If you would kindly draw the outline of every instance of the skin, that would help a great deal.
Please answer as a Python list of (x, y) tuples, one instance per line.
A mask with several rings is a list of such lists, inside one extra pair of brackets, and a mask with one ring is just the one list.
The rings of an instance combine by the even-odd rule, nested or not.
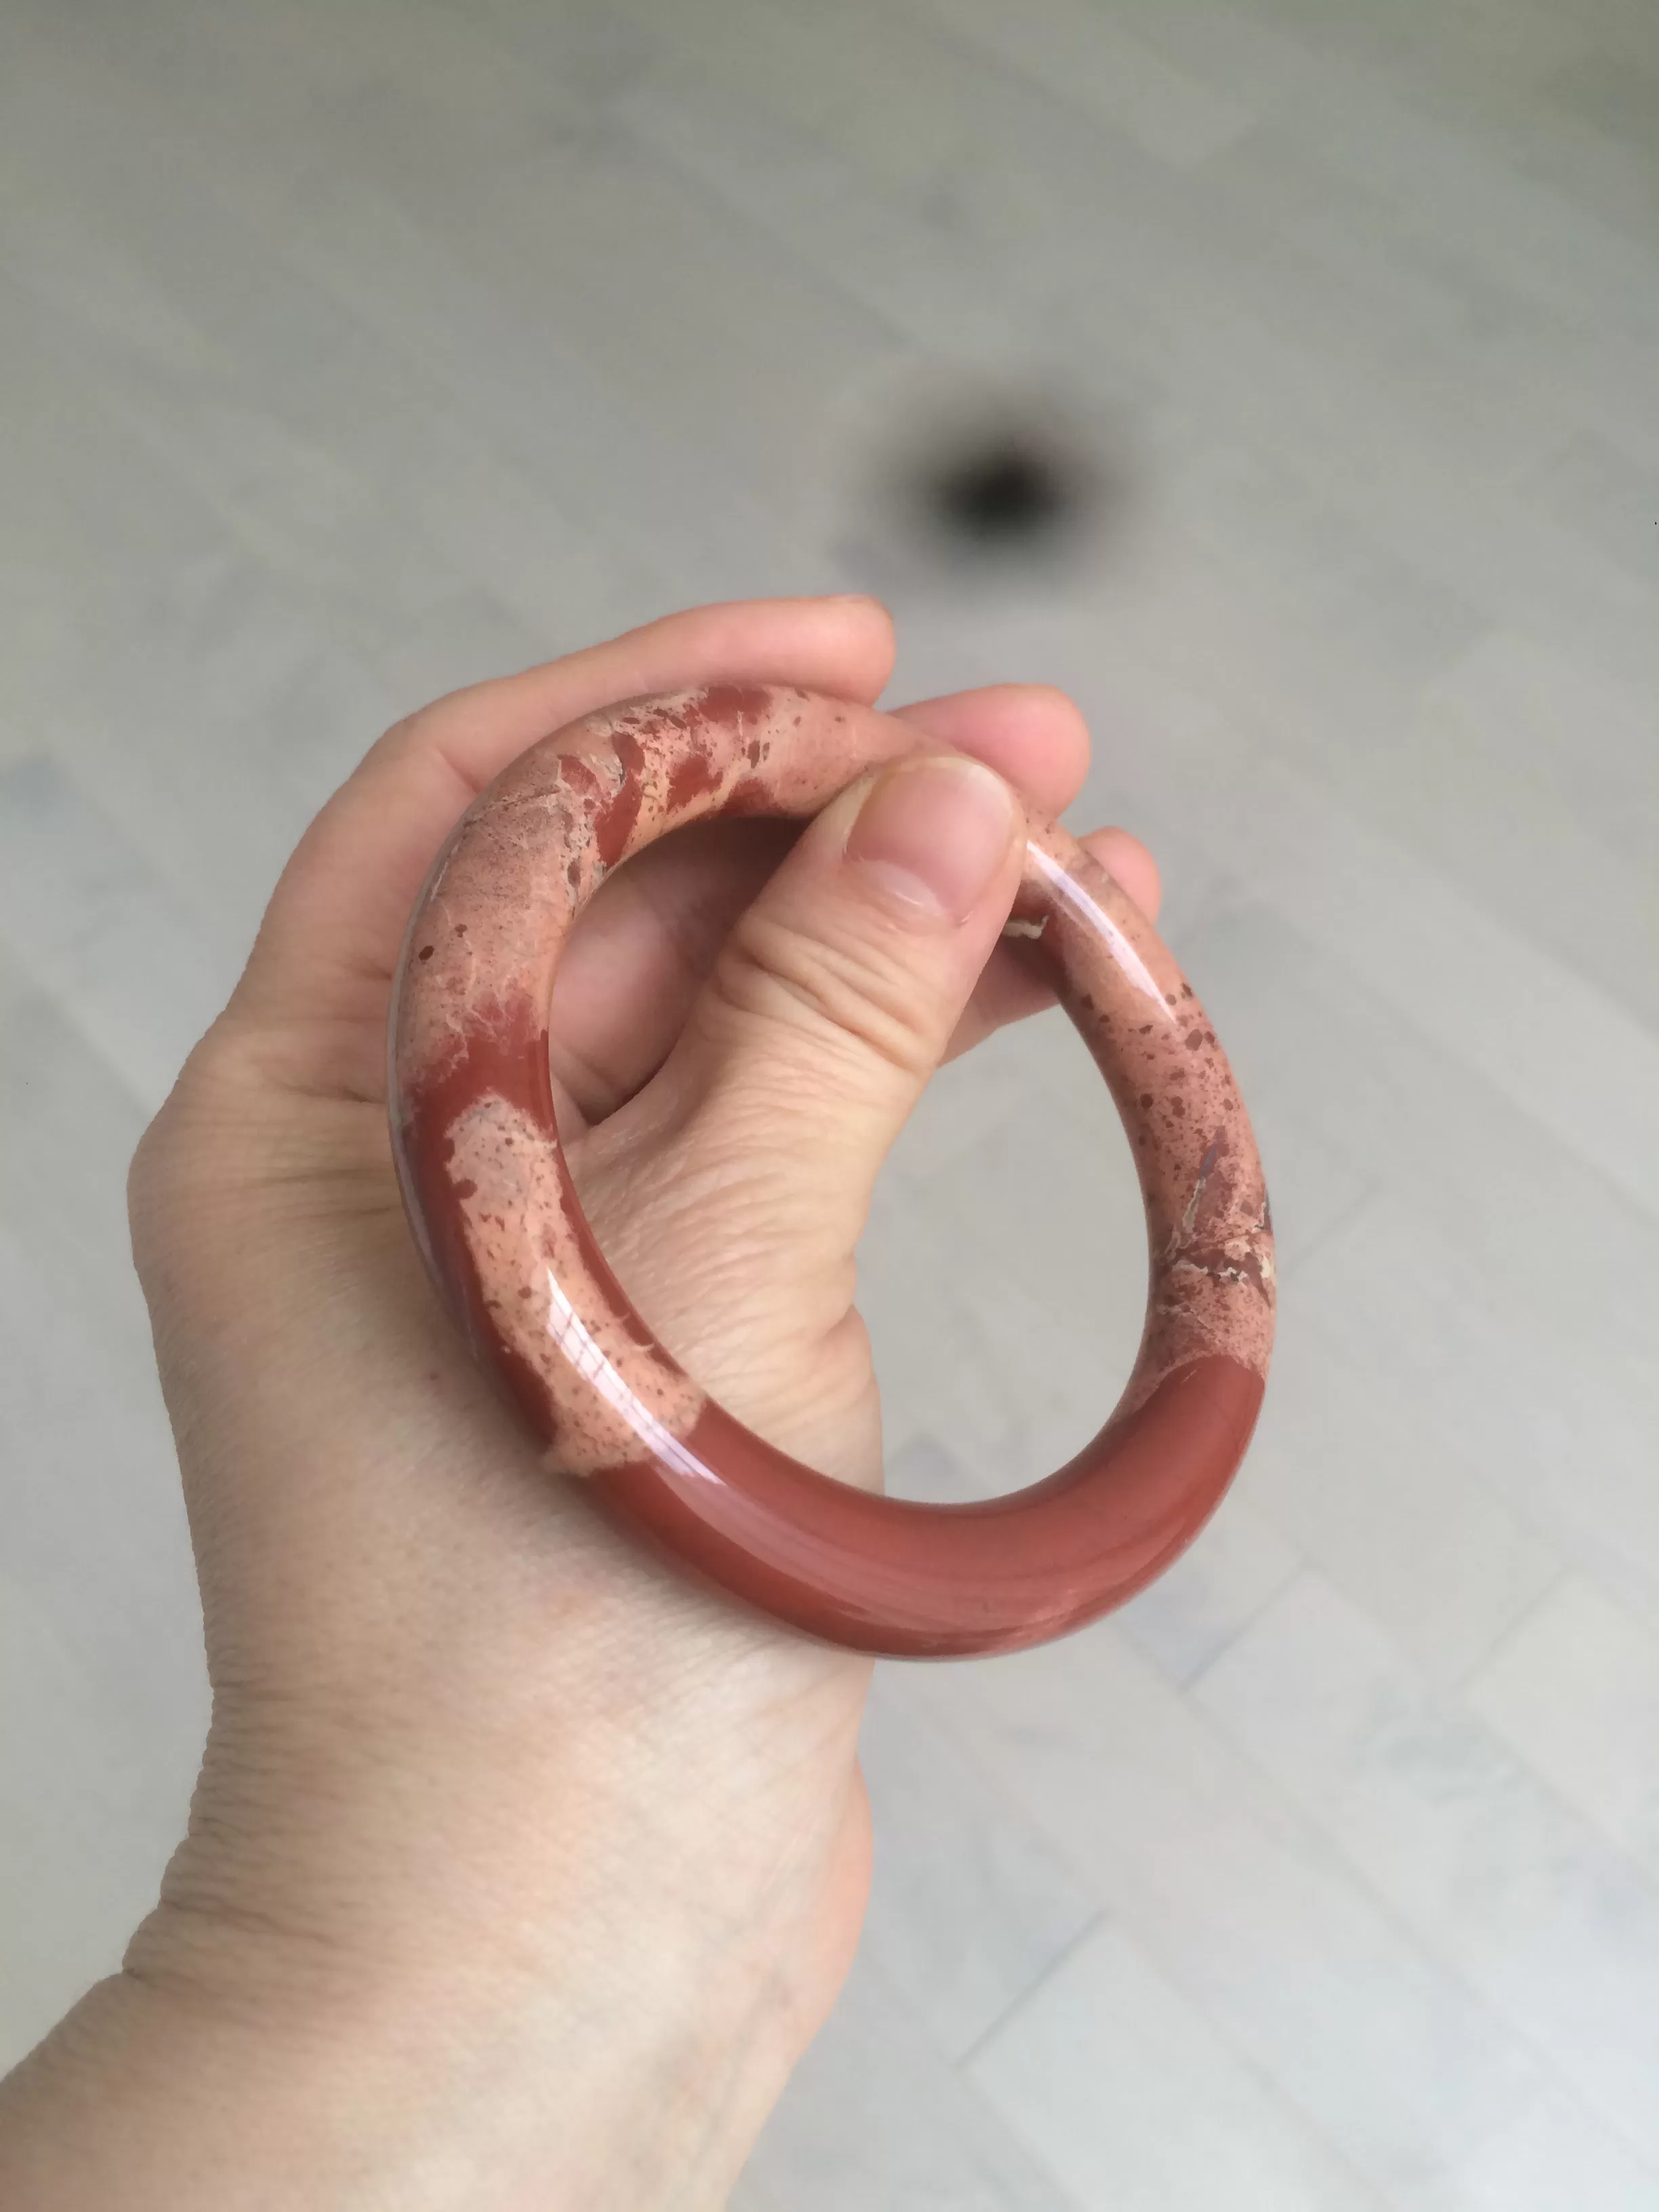
[[(125, 1958), (0, 2089), (0, 2199), (14, 2212), (268, 2208), (717, 2207), (850, 1966), (867, 1890), (871, 1832), (855, 1744), (869, 1661), (808, 1643), (678, 1580), (612, 1534), (538, 1459), (463, 1353), (422, 1273), (398, 1202), (386, 1133), (384, 1055), (390, 984), (404, 922), (432, 858), (472, 795), (545, 731), (619, 699), (717, 681), (788, 683), (872, 702), (892, 664), (889, 618), (870, 600), (796, 600), (702, 609), (434, 705), (386, 735), (309, 830), (279, 884), (244, 977), (138, 1150), (131, 1215), (197, 1547), (215, 1711), (189, 1832)], [(560, 1116), (587, 1212), (641, 1312), (687, 1368), (763, 1437), (849, 1482), (879, 1484), (880, 1417), (852, 1260), (879, 1163), (938, 1061), (1045, 1002), (1041, 985), (999, 935), (1018, 874), (1014, 809), (995, 783), (968, 775), (1008, 830), (954, 820), (951, 851), (984, 850), (936, 899), (908, 866), (903, 820), (845, 793), (796, 840), (770, 823), (714, 824), (643, 854), (595, 899), (562, 963), (552, 1018)], [(999, 686), (903, 710), (936, 745), (977, 757), (1052, 815), (1077, 793), (1088, 745), (1076, 708), (1043, 687)], [(1146, 911), (1156, 911), (1157, 871), (1133, 839), (1108, 830), (1086, 841)]]

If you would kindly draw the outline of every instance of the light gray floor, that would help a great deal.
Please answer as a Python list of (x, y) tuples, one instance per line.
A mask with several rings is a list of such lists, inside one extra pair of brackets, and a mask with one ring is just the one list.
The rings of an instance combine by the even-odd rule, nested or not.
[[(178, 1828), (204, 1712), (190, 1565), (120, 1212), (126, 1153), (235, 971), (269, 884), (309, 812), (386, 720), (434, 692), (698, 598), (883, 581), (903, 621), (901, 694), (1018, 674), (1068, 684), (1093, 718), (1098, 762), (1079, 819), (1135, 826), (1164, 860), (1171, 934), (1231, 1043), (1261, 1132), (1284, 1235), (1283, 1348), (1259, 1443), (1223, 1516), (1187, 1562), (1119, 1621), (1018, 1661), (880, 1673), (866, 1746), (880, 1832), (875, 1904), (854, 1979), (740, 2186), (742, 2212), (1654, 2212), (1659, 2206), (1659, 15), (1643, 0), (5, 0), (0, 76), (0, 2060), (19, 2052), (118, 1952)], [(1095, 1082), (1058, 1022), (1001, 1043), (936, 1085), (884, 1185), (866, 1272), (902, 1486), (951, 1495), (1036, 1474), (1081, 1440), (1127, 1363), (1140, 1292), (1136, 1212)], [(909, 396), (972, 372), (1071, 381), (1110, 426), (1128, 492), (1109, 544), (1049, 588), (948, 586), (866, 551), (853, 442)]]

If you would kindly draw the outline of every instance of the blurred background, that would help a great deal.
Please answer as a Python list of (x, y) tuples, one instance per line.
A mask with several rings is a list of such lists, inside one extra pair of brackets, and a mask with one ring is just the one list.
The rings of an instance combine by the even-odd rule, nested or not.
[[(18, 2056), (118, 1953), (179, 1830), (206, 1713), (195, 1589), (121, 1206), (132, 1143), (237, 971), (270, 883), (311, 812), (384, 725), (442, 689), (578, 646), (680, 604), (731, 595), (874, 587), (900, 620), (898, 698), (1011, 677), (1064, 684), (1092, 719), (1097, 764), (1074, 820), (1133, 827), (1164, 863), (1168, 934), (1223, 1030), (1260, 1128), (1282, 1236), (1282, 1346), (1257, 1445), (1221, 1517), (1169, 1579), (1109, 1624), (1018, 1660), (879, 1671), (865, 1745), (878, 1832), (874, 1904), (854, 1980), (750, 2162), (738, 2212), (1655, 2212), (1659, 2197), (1659, 21), (1652, 0), (6, 0), (0, 22), (0, 2063)], [(884, 1178), (865, 1259), (897, 1488), (960, 1497), (1044, 1474), (1097, 1425), (1129, 1361), (1143, 1295), (1138, 1206), (1103, 1091), (1057, 1016), (942, 1076)]]

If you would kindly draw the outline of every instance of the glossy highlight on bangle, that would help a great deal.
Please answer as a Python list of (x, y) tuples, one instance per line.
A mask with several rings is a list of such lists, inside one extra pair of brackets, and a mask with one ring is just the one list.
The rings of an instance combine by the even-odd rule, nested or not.
[(753, 1435), (704, 1393), (651, 1334), (608, 1267), (581, 1211), (556, 1131), (547, 1022), (557, 960), (581, 907), (607, 874), (661, 834), (711, 814), (809, 817), (865, 770), (916, 748), (916, 732), (876, 710), (781, 686), (716, 685), (592, 714), (531, 746), (470, 808), (436, 865), (413, 915), (393, 997), (391, 1104), (394, 1146), (405, 1203), (426, 1263), (471, 1345), (544, 1449), (550, 1470), (576, 1480), (614, 1523), (732, 1597), (827, 1642), (889, 1656), (942, 1657), (1006, 1651), (1060, 1636), (1126, 1601), (1174, 1561), (1218, 1504), (1249, 1443), (1262, 1394), (1274, 1322), (1273, 1241), (1267, 1195), (1245, 1110), (1212, 1026), (1169, 952), (1127, 897), (1067, 833), (1033, 816), (1013, 915), (1110, 1087), (1137, 1162), (1149, 1231), (1149, 1305), (1138, 1357), (1117, 1405), (1094, 1440), (1047, 1480), (994, 1500), (933, 1505), (865, 1492), (814, 1471)]

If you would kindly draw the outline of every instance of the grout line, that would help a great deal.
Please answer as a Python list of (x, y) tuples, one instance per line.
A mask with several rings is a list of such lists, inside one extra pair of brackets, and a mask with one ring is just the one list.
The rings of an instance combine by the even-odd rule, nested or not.
[(990, 2042), (1044, 1989), (1089, 1939), (1104, 1927), (1115, 1924), (1115, 1916), (1102, 1905), (1041, 1970), (1027, 1987), (1010, 2001), (995, 2020), (976, 2036), (971, 2045), (951, 2062), (958, 2071), (967, 2072)]

